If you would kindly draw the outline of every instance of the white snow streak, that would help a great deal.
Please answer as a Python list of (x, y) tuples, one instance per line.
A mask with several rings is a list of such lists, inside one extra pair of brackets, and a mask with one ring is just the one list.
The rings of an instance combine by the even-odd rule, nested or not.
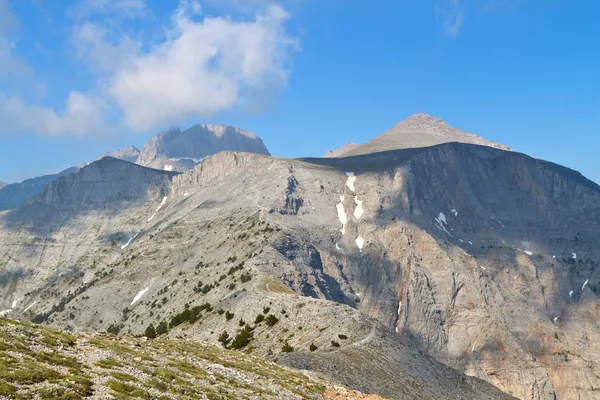
[(148, 222), (152, 221), (158, 212), (165, 204), (167, 200), (167, 197), (165, 196), (155, 212), (154, 213), (148, 220)]
[(170, 158), (171, 161), (183, 161), (181, 160), (191, 161), (197, 163), (201, 163), (206, 157), (201, 158), (183, 157), (179, 157), (177, 158)]
[(173, 166), (171, 165), (165, 165), (164, 168), (165, 171), (173, 171)]
[(481, 269), (485, 271), (487, 271), (487, 270), (484, 266), (480, 266)]
[[(136, 239), (139, 234), (139, 233), (140, 232), (136, 233), (133, 237), (129, 239), (127, 243), (120, 248), (123, 250), (129, 246), (132, 242), (132, 241)], [(85, 281), (84, 283), (86, 283)]]
[(574, 293), (572, 289), (570, 292), (569, 290), (569, 297), (572, 297), (573, 293)]
[(23, 312), (26, 312), (30, 310), (28, 309), (30, 309), (38, 302), (34, 302), (27, 307), (26, 308)]
[(358, 236), (355, 241), (357, 245), (360, 250), (361, 252), (364, 246), (364, 239), (360, 236)]
[(335, 244), (336, 250), (340, 251), (344, 251), (342, 249), (338, 244), (338, 243)]
[(355, 184), (356, 178), (356, 177), (354, 173), (352, 172), (346, 172), (346, 174), (348, 177), (346, 184), (349, 189), (353, 192), (355, 191), (354, 182)]
[(473, 245), (473, 243), (471, 241), (467, 242), (471, 245)]
[(401, 313), (402, 307), (402, 303), (403, 302), (399, 301), (398, 312), (397, 310), (398, 317)]
[(359, 200), (358, 199), (356, 195), (354, 198), (356, 205), (356, 207), (354, 211), (354, 216), (356, 219), (360, 219), (364, 212), (362, 205), (363, 201)]
[(528, 252), (527, 250), (523, 252), (529, 256), (532, 256), (533, 254), (533, 252), (529, 251)]
[(345, 212), (343, 203), (345, 198), (346, 197), (342, 195), (341, 197), (340, 195), (340, 203), (336, 205), (338, 216), (338, 218), (342, 224), (342, 227), (341, 232), (343, 236), (345, 233), (345, 228), (347, 221), (347, 216)]
[(452, 209), (451, 211), (455, 216), (456, 218), (458, 215), (458, 211), (456, 209)]
[(588, 284), (589, 280), (590, 279), (586, 279), (586, 280), (583, 285), (581, 290), (583, 291), (587, 284)]
[(17, 308), (16, 307), (16, 306), (19, 300), (17, 300), (19, 299), (15, 300), (12, 302), (11, 309)]
[(575, 261), (577, 258), (577, 254), (576, 253), (572, 253), (572, 257)]
[(150, 287), (150, 286), (140, 291), (134, 298), (130, 305), (133, 305), (141, 299), (143, 295), (147, 292)]

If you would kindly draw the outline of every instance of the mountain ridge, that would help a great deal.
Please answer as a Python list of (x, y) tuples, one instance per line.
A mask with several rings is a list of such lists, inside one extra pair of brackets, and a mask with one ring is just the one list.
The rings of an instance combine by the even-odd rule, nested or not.
[(458, 142), (482, 145), (509, 151), (512, 150), (507, 146), (493, 142), (476, 135), (462, 131), (447, 124), (441, 119), (425, 113), (419, 113), (409, 117), (382, 134), (374, 138), (362, 145), (354, 148), (338, 156), (347, 156), (365, 154), (404, 148), (427, 147), (439, 144), (451, 142)]

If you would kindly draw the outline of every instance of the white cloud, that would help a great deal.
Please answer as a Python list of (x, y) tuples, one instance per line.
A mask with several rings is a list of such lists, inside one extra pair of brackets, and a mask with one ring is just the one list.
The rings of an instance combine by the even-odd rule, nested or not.
[[(162, 38), (154, 43), (142, 42), (142, 31), (125, 32), (123, 18), (135, 18), (151, 15), (144, 0), (82, 0), (70, 11), (73, 21), (71, 41), (77, 57), (88, 65), (94, 77), (94, 90), (89, 92), (73, 90), (66, 99), (62, 109), (38, 105), (27, 100), (22, 94), (12, 95), (13, 91), (0, 92), (0, 134), (31, 133), (50, 136), (96, 136), (112, 132), (107, 125), (108, 116), (114, 116), (115, 112), (121, 114), (125, 125), (133, 131), (155, 131), (189, 118), (210, 116), (236, 108), (256, 109), (273, 99), (275, 93), (286, 85), (290, 71), (291, 52), (297, 48), (297, 42), (286, 32), (285, 25), (290, 16), (278, 5), (267, 5), (250, 17), (237, 18), (204, 16), (199, 2), (194, 0), (180, 0), (170, 19), (169, 27), (162, 30)], [(5, 28), (13, 23), (7, 0), (0, 0), (0, 71), (20, 67), (13, 55), (11, 42), (6, 41)]]
[(450, 36), (457, 36), (463, 24), (464, 16), (459, 0), (445, 0), (444, 5), (439, 5), (435, 7), (435, 12), (436, 20), (441, 23), (446, 34)]
[(295, 48), (296, 42), (286, 33), (284, 25), (289, 16), (282, 8), (276, 5), (270, 5), (256, 14), (252, 21), (239, 21), (218, 17), (206, 17), (200, 20), (195, 19), (200, 10), (196, 2), (184, 1), (173, 14), (174, 28), (169, 31), (165, 40), (150, 50), (139, 54), (123, 67), (117, 70), (110, 80), (108, 91), (123, 112), (126, 125), (134, 131), (148, 131), (155, 130), (190, 117), (209, 116), (234, 108), (244, 102), (260, 102), (255, 95), (260, 92), (277, 90), (286, 84), (289, 72), (288, 68), (290, 51)]
[(0, 0), (0, 75), (26, 74), (31, 72), (29, 67), (15, 53), (16, 41), (11, 37), (18, 26), (18, 20), (12, 11), (8, 0)]
[(73, 8), (70, 12), (71, 16), (77, 19), (83, 19), (94, 15), (103, 14), (111, 14), (120, 18), (136, 18), (144, 16), (149, 12), (149, 10), (145, 0), (80, 0)]
[(105, 124), (105, 114), (108, 108), (105, 102), (94, 95), (72, 91), (66, 99), (64, 112), (58, 114), (52, 108), (27, 105), (19, 98), (0, 95), (0, 134), (28, 133), (32, 132), (48, 136), (59, 136), (63, 135), (80, 136), (98, 136), (110, 133), (110, 129)]
[(98, 72), (113, 71), (119, 68), (138, 53), (141, 43), (127, 36), (122, 36), (117, 39), (112, 38), (108, 29), (100, 25), (89, 22), (85, 22), (74, 28), (71, 40), (77, 57), (87, 61), (94, 71)]

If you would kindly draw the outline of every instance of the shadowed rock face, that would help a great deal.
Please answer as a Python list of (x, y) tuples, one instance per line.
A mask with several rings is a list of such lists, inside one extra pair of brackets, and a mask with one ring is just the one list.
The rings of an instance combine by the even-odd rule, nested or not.
[(56, 174), (47, 175), (26, 180), (20, 183), (16, 183), (0, 187), (0, 211), (17, 208), (25, 204), (30, 197), (37, 195), (43, 191), (49, 183), (60, 177), (75, 173), (79, 170), (79, 167), (73, 167)]
[[(31, 198), (43, 192), (48, 184), (61, 177), (77, 173), (83, 165), (79, 165), (67, 169), (56, 174), (52, 174), (34, 178), (28, 179), (22, 182), (9, 185), (0, 183), (0, 211), (18, 208), (22, 206)], [(129, 146), (122, 149), (110, 151), (99, 158), (110, 157), (121, 159), (130, 162), (135, 162), (139, 154), (139, 150), (133, 146)]]
[(397, 149), (412, 148), (418, 148), (437, 145), (443, 143), (456, 142), (482, 145), (504, 150), (511, 150), (506, 146), (492, 142), (474, 134), (464, 132), (448, 125), (440, 119), (427, 114), (421, 113), (412, 116), (396, 125), (388, 131), (364, 144), (339, 154), (336, 156), (348, 156), (373, 153)]
[(220, 151), (238, 151), (269, 155), (268, 151), (259, 137), (247, 131), (241, 129), (222, 125), (211, 124), (207, 125), (196, 125), (182, 132), (177, 128), (173, 128), (152, 138), (144, 147), (137, 160), (138, 164), (158, 169), (185, 171), (191, 169), (203, 159)]
[[(477, 145), (452, 143), (425, 148), (414, 148), (341, 158), (286, 160), (250, 153), (222, 152), (208, 158), (189, 172), (177, 175), (107, 159), (83, 169), (78, 175), (62, 178), (22, 210), (0, 214), (0, 269), (6, 278), (0, 285), (0, 306), (10, 317), (36, 320), (75, 330), (105, 330), (114, 323), (125, 333), (142, 334), (148, 324), (170, 319), (187, 307), (209, 302), (215, 311), (203, 313), (200, 323), (176, 326), (167, 334), (215, 342), (223, 331), (234, 337), (242, 322), (253, 322), (258, 315), (275, 314), (279, 320), (273, 327), (257, 322), (252, 341), (254, 354), (319, 373), (357, 389), (400, 398), (507, 399), (485, 381), (521, 399), (595, 399), (599, 385), (600, 329), (598, 319), (600, 276), (600, 187), (572, 170), (520, 154)], [(282, 354), (282, 345), (286, 342), (295, 349), (293, 354)], [(230, 311), (235, 317), (228, 319), (217, 310)]]

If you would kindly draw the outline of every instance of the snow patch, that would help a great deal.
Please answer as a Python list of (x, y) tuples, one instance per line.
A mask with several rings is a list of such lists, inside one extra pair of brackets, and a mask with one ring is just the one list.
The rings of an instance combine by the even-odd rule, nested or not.
[(473, 243), (471, 241), (467, 242), (471, 245), (473, 245)]
[(359, 200), (358, 199), (356, 195), (354, 198), (356, 205), (356, 207), (354, 211), (354, 216), (356, 219), (360, 219), (364, 212), (362, 205), (363, 201)]
[(464, 243), (464, 240), (463, 239), (459, 239), (461, 243)]
[(572, 257), (575, 261), (577, 258), (577, 254), (576, 253), (572, 253)]
[(346, 184), (349, 189), (353, 192), (355, 191), (355, 187), (354, 184), (356, 180), (356, 177), (354, 173), (352, 172), (346, 172), (346, 174), (348, 177)]
[(440, 212), (437, 218), (434, 219), (438, 228), (439, 229), (445, 231), (447, 234), (451, 236), (450, 232), (446, 229), (447, 222), (446, 217), (444, 213)]
[(556, 256), (554, 255), (551, 257), (554, 259), (556, 259)]
[(573, 297), (572, 296), (574, 292), (572, 289), (570, 292), (569, 290), (569, 297)]
[(360, 236), (358, 236), (355, 241), (357, 245), (360, 250), (361, 252), (364, 246), (364, 239)]
[(173, 166), (171, 165), (165, 165), (164, 168), (165, 171), (173, 171)]
[(342, 224), (342, 227), (341, 232), (343, 236), (345, 233), (345, 228), (347, 221), (347, 216), (345, 212), (343, 203), (345, 198), (344, 194), (340, 197), (340, 203), (336, 205), (338, 216), (338, 218)]
[(532, 256), (533, 254), (533, 252), (527, 250), (523, 252), (529, 256)]
[(145, 293), (149, 290), (150, 286), (140, 291), (134, 298), (130, 305), (133, 305), (140, 300)]
[(186, 197), (190, 194), (186, 192), (186, 193), (183, 194), (183, 196), (187, 196)]
[(11, 309), (15, 309), (19, 300), (17, 300), (19, 299), (15, 300), (12, 302)]
[(451, 212), (456, 216), (454, 217), (458, 217), (458, 211), (456, 209), (452, 209)]
[(561, 315), (560, 313), (558, 316), (556, 316), (553, 320), (555, 324)]
[(159, 205), (157, 209), (154, 213), (148, 220), (148, 222), (151, 222), (159, 211), (165, 205), (168, 198), (165, 195), (165, 198), (164, 196), (160, 205)]
[(583, 291), (584, 289), (587, 285), (589, 281), (589, 279), (586, 279), (586, 280), (583, 285), (581, 290)]
[(400, 316), (402, 308), (402, 303), (403, 302), (399, 301), (398, 311), (397, 312), (398, 316)]
[(484, 266), (480, 266), (481, 269), (485, 271), (487, 271), (487, 270)]
[(338, 244), (338, 243), (335, 244), (336, 250), (340, 251), (344, 251), (342, 249)]

